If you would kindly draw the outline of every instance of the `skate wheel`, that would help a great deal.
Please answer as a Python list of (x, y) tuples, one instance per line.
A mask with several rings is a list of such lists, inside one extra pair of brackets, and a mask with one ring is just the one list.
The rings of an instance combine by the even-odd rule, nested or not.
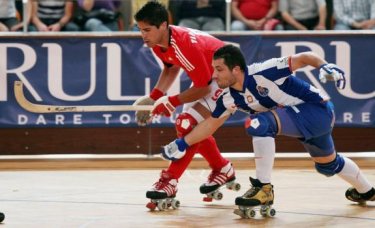
[(239, 191), (241, 189), (241, 185), (238, 183), (237, 182), (234, 186), (234, 190), (237, 191)]
[(249, 218), (254, 218), (256, 214), (256, 211), (252, 209), (248, 209), (245, 211), (245, 215)]
[(216, 192), (213, 194), (213, 198), (216, 200), (221, 200), (223, 198), (223, 194), (220, 192)]
[(359, 206), (367, 206), (367, 202), (365, 201), (362, 201), (358, 202)]
[(178, 209), (180, 206), (180, 201), (178, 200), (173, 200), (171, 204), (172, 208), (174, 209)]
[(152, 211), (154, 211), (156, 207), (156, 204), (152, 202), (148, 202), (150, 203), (147, 203), (146, 207), (150, 209)]
[(268, 216), (267, 215), (267, 207), (261, 207), (260, 210), (260, 214), (264, 217)]
[(268, 208), (267, 211), (267, 216), (272, 217), (274, 217), (276, 213), (276, 210), (272, 208)]
[(167, 203), (164, 201), (160, 201), (157, 206), (159, 210), (159, 211), (163, 211), (167, 209)]
[(205, 202), (212, 202), (213, 200), (213, 198), (209, 197), (204, 197), (203, 200)]

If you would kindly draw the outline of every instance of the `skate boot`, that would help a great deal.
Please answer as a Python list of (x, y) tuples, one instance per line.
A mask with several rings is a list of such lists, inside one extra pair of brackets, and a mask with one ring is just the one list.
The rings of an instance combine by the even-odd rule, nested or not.
[(145, 206), (148, 208), (152, 211), (154, 211), (156, 207), (157, 207), (159, 211), (163, 211), (171, 207), (174, 209), (176, 209), (180, 206), (180, 202), (177, 200), (175, 198), (177, 191), (177, 183), (178, 183), (177, 179), (173, 179), (171, 178), (169, 173), (164, 170), (161, 172), (161, 176), (159, 180), (155, 183), (154, 184), (152, 189), (146, 192), (146, 197), (152, 200)]
[(208, 202), (212, 202), (213, 199), (217, 200), (221, 200), (223, 198), (223, 194), (221, 193), (219, 189), (223, 186), (225, 185), (228, 189), (236, 191), (239, 191), (241, 187), (240, 184), (235, 182), (235, 173), (233, 167), (231, 163), (226, 164), (221, 170), (213, 170), (210, 174), (206, 183), (202, 184), (200, 187), (200, 193), (205, 194), (207, 195), (203, 199), (203, 201)]
[(359, 193), (355, 188), (351, 187), (346, 191), (345, 195), (347, 199), (353, 201), (353, 202), (357, 202), (361, 205), (365, 205), (367, 201), (375, 201), (375, 189), (373, 188), (371, 188), (368, 192), (364, 193)]
[(264, 217), (272, 217), (276, 214), (276, 210), (272, 208), (274, 197), (273, 185), (269, 184), (262, 184), (258, 179), (254, 179), (250, 177), (250, 181), (252, 186), (244, 195), (235, 199), (235, 204), (239, 206), (239, 208), (234, 210), (234, 213), (244, 218), (251, 218), (255, 217), (256, 213), (256, 209), (259, 209), (260, 214)]
[(4, 213), (0, 212), (0, 223), (2, 223), (5, 218), (5, 217)]

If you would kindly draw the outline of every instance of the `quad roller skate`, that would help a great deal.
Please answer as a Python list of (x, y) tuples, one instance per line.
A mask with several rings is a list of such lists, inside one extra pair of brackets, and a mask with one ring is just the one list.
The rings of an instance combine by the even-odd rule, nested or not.
[(231, 163), (228, 163), (228, 164), (218, 171), (213, 170), (210, 174), (208, 178), (208, 181), (200, 186), (200, 193), (205, 194), (207, 195), (203, 199), (203, 201), (208, 202), (212, 202), (214, 198), (216, 200), (220, 200), (223, 198), (223, 194), (220, 190), (220, 188), (224, 186), (229, 189), (231, 190), (238, 191), (240, 190), (241, 186), (240, 184), (235, 182), (235, 173)]
[(355, 188), (351, 187), (346, 191), (345, 195), (347, 199), (360, 204), (361, 205), (366, 205), (366, 202), (369, 201), (375, 201), (375, 189), (373, 188), (371, 188), (368, 192), (364, 193), (359, 193)]
[(177, 179), (171, 179), (169, 173), (164, 170), (163, 169), (160, 179), (152, 186), (154, 186), (151, 190), (146, 192), (146, 197), (150, 199), (150, 203), (147, 203), (146, 207), (153, 211), (154, 211), (157, 207), (159, 211), (163, 211), (168, 209), (169, 208), (175, 209), (179, 208), (180, 204), (180, 201), (175, 199), (175, 198), (177, 191), (177, 183), (178, 183)]
[(235, 203), (239, 208), (234, 210), (234, 214), (241, 216), (241, 218), (254, 218), (256, 215), (256, 211), (259, 210), (259, 213), (264, 217), (273, 217), (276, 213), (276, 209), (272, 208), (274, 197), (273, 186), (270, 184), (262, 184), (258, 179), (254, 179), (250, 177), (250, 181), (252, 186), (244, 195), (235, 199)]

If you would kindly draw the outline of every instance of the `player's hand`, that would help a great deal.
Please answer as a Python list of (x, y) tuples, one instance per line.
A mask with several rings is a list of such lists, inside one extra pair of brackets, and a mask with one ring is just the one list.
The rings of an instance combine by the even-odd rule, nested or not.
[[(151, 113), (150, 111), (136, 111), (135, 116), (136, 114), (136, 120), (138, 125), (140, 126), (144, 126), (151, 121), (152, 118)], [(139, 105), (152, 105), (156, 102), (153, 99), (146, 95), (139, 98), (133, 103), (134, 106)]]
[(173, 161), (177, 160), (181, 158), (185, 155), (187, 146), (189, 145), (185, 142), (184, 138), (180, 138), (170, 143), (162, 148), (161, 154), (164, 159)]
[(340, 69), (337, 65), (333, 64), (323, 64), (320, 68), (319, 76), (319, 80), (323, 83), (325, 83), (328, 81), (335, 81), (336, 83), (336, 87), (341, 90), (345, 88), (346, 84), (345, 74), (343, 70)]
[(166, 96), (163, 96), (155, 102), (154, 107), (153, 105), (152, 115), (159, 115), (169, 117), (173, 114), (176, 109), (176, 105), (177, 107), (179, 104), (179, 102), (177, 96), (170, 97)]

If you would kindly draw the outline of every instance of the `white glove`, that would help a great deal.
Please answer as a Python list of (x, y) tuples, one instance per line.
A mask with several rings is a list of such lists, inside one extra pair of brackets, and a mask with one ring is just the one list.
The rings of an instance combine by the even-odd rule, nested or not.
[(173, 161), (177, 160), (181, 158), (185, 155), (186, 151), (186, 149), (188, 146), (184, 140), (185, 139), (178, 139), (174, 141), (163, 147), (161, 152), (162, 156), (165, 160), (169, 160)]
[(322, 83), (326, 83), (328, 81), (335, 81), (336, 83), (336, 87), (341, 90), (345, 88), (346, 82), (345, 75), (344, 71), (340, 69), (337, 65), (333, 64), (322, 64), (324, 65), (320, 66), (319, 79)]
[[(135, 116), (136, 114), (136, 120), (138, 125), (140, 126), (144, 126), (151, 121), (152, 118), (151, 113), (150, 111), (136, 111)], [(137, 99), (133, 104), (133, 106), (140, 105), (152, 105), (156, 102), (154, 100), (147, 95), (146, 95)]]

